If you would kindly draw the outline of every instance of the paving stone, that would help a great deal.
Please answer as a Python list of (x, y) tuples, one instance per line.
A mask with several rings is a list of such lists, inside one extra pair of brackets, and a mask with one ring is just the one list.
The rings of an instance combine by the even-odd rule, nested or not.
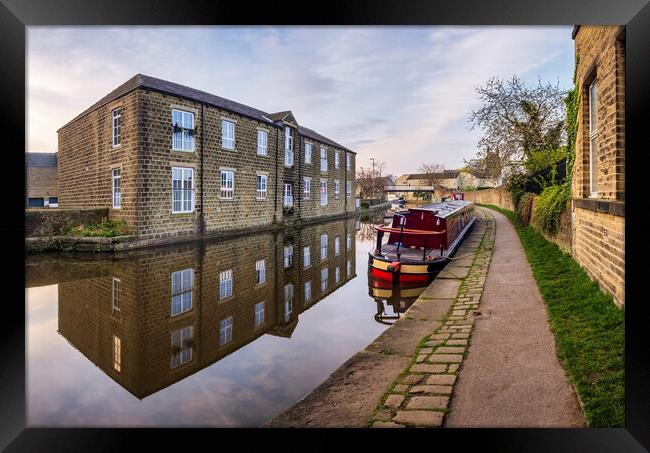
[(408, 409), (446, 409), (449, 401), (449, 397), (441, 396), (413, 396), (408, 403), (406, 407)]
[(450, 339), (446, 341), (446, 344), (451, 345), (467, 345), (468, 341), (469, 340), (463, 339)]
[(409, 391), (409, 393), (421, 393), (440, 394), (451, 395), (453, 387), (445, 385), (418, 385), (412, 387)]
[(460, 363), (463, 357), (462, 355), (450, 354), (440, 354), (434, 353), (429, 357), (429, 361), (435, 363)]
[(442, 425), (444, 415), (442, 412), (426, 411), (398, 411), (393, 420), (395, 422), (418, 426), (437, 427)]
[(474, 320), (468, 319), (467, 320), (461, 321), (457, 321), (456, 324), (459, 325), (472, 325), (474, 324)]
[(406, 398), (402, 395), (396, 394), (392, 394), (387, 397), (387, 398), (385, 402), (385, 405), (389, 407), (398, 408), (404, 400)]
[(405, 426), (397, 423), (392, 422), (378, 421), (373, 423), (372, 428), (405, 428)]
[[(450, 374), (438, 374), (436, 375), (431, 375), (427, 378), (426, 383), (428, 385), (453, 385), (456, 380), (456, 375)], [(451, 365), (454, 366), (456, 365)]]
[(375, 414), (374, 419), (374, 420), (385, 421), (390, 421), (392, 417), (393, 416), (391, 411), (389, 410), (382, 410)]
[(436, 353), (453, 354), (462, 354), (466, 351), (464, 347), (456, 347), (440, 346), (436, 351)]
[(459, 366), (458, 364), (450, 364), (449, 367), (448, 372), (450, 373), (454, 373), (458, 370)]
[(432, 348), (430, 347), (426, 348), (421, 348), (419, 351), (420, 354), (430, 354), (432, 352)]
[(447, 366), (439, 364), (415, 364), (411, 366), (410, 371), (412, 372), (435, 373), (441, 373), (446, 371)]
[(402, 384), (396, 384), (393, 389), (393, 391), (401, 393), (406, 392), (408, 389), (408, 385)]
[(420, 354), (422, 355), (418, 355), (416, 359), (416, 363), (421, 363), (425, 360), (427, 355), (425, 354)]
[(441, 333), (435, 333), (437, 334), (432, 334), (430, 337), (431, 340), (444, 339), (445, 339), (449, 338), (450, 334), (446, 333), (447, 334)]
[(424, 375), (420, 374), (409, 374), (402, 379), (402, 381), (408, 384), (416, 384), (420, 382), (424, 377)]
[(452, 334), (452, 338), (456, 338), (465, 339), (469, 338), (469, 333), (463, 332), (461, 333), (456, 333)]
[(430, 347), (439, 346), (437, 345), (443, 344), (444, 341), (442, 340), (434, 340), (426, 342), (426, 345)]

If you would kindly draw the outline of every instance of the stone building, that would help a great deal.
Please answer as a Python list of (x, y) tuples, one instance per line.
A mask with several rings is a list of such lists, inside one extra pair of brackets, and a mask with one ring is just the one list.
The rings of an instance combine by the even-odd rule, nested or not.
[(46, 207), (56, 207), (58, 204), (58, 177), (57, 154), (44, 152), (26, 152), (25, 157), (26, 183), (26, 206), (31, 208)]
[(161, 249), (114, 263), (107, 274), (60, 283), (58, 289), (58, 330), (75, 348), (134, 396), (142, 399), (220, 360), (265, 334), (290, 337), (298, 323), (299, 315), (348, 282), (356, 276), (355, 241), (355, 226), (353, 218), (258, 234), (222, 241), (203, 241)]
[(269, 113), (201, 91), (174, 83), (139, 74), (120, 86), (58, 130), (59, 176), (59, 200), (61, 208), (85, 208), (110, 207), (110, 218), (123, 219), (140, 240), (164, 241), (176, 236), (200, 233), (253, 229), (274, 224), (292, 224), (300, 221), (344, 215), (354, 211), (355, 152), (301, 125), (290, 111)]
[(625, 28), (621, 26), (576, 26), (573, 31), (576, 60), (576, 84), (579, 89), (580, 98), (575, 149), (575, 160), (572, 179), (573, 219), (573, 255), (593, 279), (599, 283), (602, 289), (611, 294), (617, 304), (624, 305), (625, 259), (625, 207)]

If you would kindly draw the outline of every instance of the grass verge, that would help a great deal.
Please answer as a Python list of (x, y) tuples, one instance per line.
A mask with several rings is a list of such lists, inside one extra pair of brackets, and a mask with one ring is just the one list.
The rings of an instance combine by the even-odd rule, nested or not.
[(521, 241), (541, 293), (548, 308), (551, 329), (555, 335), (557, 354), (576, 389), (583, 404), (584, 413), (590, 427), (624, 427), (624, 311), (615, 305), (611, 296), (605, 294), (570, 255), (560, 250), (557, 245), (547, 240), (530, 226), (522, 227), (515, 219), (513, 212), (493, 205), (482, 205), (506, 215), (513, 224)]

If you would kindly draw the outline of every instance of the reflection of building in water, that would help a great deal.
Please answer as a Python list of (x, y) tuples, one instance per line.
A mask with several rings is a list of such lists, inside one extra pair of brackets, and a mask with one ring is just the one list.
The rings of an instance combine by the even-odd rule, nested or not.
[[(375, 320), (383, 324), (391, 324), (399, 318), (401, 313), (406, 312), (422, 293), (428, 287), (432, 280), (425, 282), (390, 282), (383, 280), (374, 278), (369, 275), (369, 294), (375, 301), (377, 305), (377, 311), (375, 315)], [(392, 314), (388, 313), (389, 306), (392, 310)]]
[(133, 395), (144, 398), (212, 364), (266, 333), (289, 338), (297, 324), (299, 315), (355, 276), (355, 237), (354, 220), (350, 219), (285, 231), (248, 236), (217, 243), (199, 243), (160, 250), (115, 264), (108, 275), (59, 284), (59, 332), (75, 347)]

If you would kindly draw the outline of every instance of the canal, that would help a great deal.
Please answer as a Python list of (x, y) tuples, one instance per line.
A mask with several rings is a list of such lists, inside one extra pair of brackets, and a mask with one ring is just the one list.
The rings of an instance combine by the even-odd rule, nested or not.
[(28, 258), (26, 271), (27, 359), (27, 417), (29, 426), (213, 426), (234, 427), (261, 426), (312, 391), (354, 353), (364, 348), (404, 311), (424, 288), (404, 289), (402, 296), (389, 287), (368, 281), (367, 253), (373, 246), (373, 224), (383, 221), (381, 212), (371, 220), (339, 220), (276, 233), (263, 233), (217, 241), (192, 243), (103, 258), (43, 256)]

